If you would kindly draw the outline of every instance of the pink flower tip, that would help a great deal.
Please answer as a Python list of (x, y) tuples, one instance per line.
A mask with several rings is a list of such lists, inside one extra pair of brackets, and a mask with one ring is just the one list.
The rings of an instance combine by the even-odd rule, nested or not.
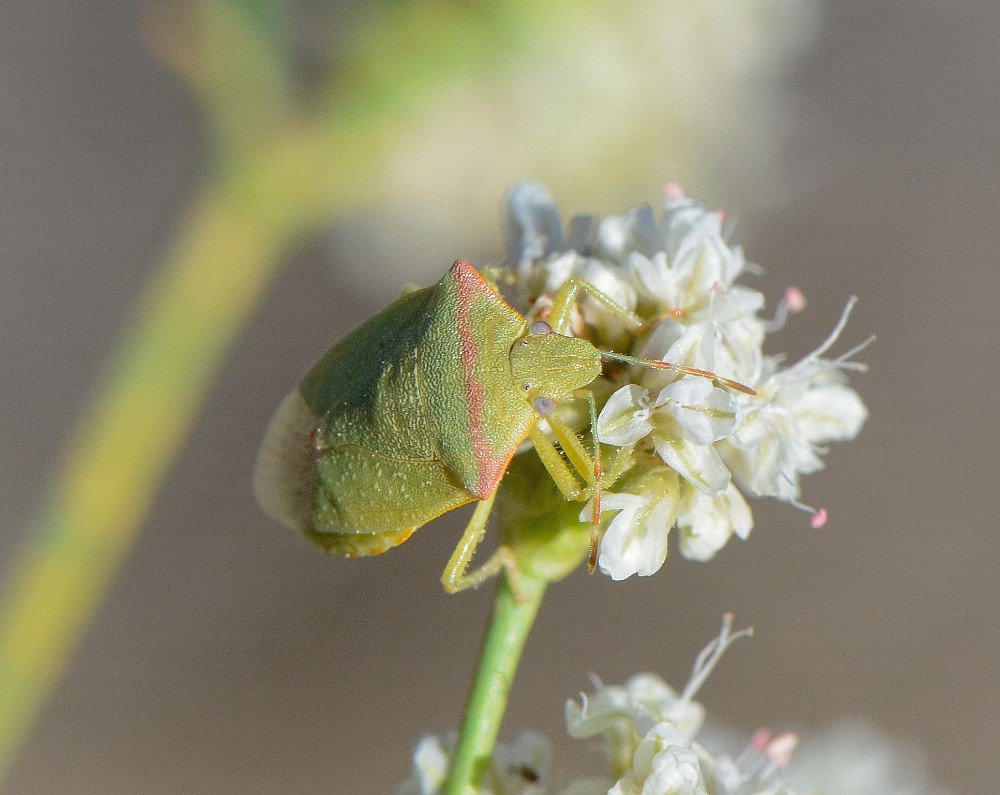
[(678, 183), (670, 181), (666, 183), (663, 188), (666, 198), (673, 200), (684, 198), (685, 194), (683, 189)]
[(793, 286), (788, 286), (784, 292), (783, 299), (790, 312), (795, 313), (802, 311), (806, 306), (806, 299), (800, 290)]
[(767, 748), (771, 738), (771, 732), (764, 728), (758, 728), (753, 734), (750, 743), (751, 748), (756, 752), (763, 754)]
[(813, 513), (809, 521), (810, 525), (813, 529), (818, 529), (822, 527), (826, 524), (828, 517), (828, 513), (825, 508), (821, 508), (814, 513)]
[(768, 744), (764, 754), (775, 765), (780, 768), (786, 767), (790, 761), (793, 753), (798, 743), (798, 736), (792, 732), (787, 732), (773, 738)]

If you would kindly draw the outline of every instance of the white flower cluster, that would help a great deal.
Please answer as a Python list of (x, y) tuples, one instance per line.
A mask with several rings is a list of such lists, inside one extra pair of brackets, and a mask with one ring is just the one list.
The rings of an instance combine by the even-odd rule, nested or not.
[(709, 643), (697, 658), (688, 684), (679, 696), (656, 676), (647, 674), (634, 677), (623, 687), (610, 687), (597, 683), (593, 697), (581, 696), (581, 703), (568, 702), (566, 710), (567, 727), (571, 736), (578, 738), (603, 737), (611, 766), (618, 779), (607, 791), (608, 795), (795, 795), (781, 780), (781, 772), (788, 762), (797, 742), (795, 735), (758, 732), (742, 754), (734, 759), (724, 755), (714, 755), (694, 739), (701, 729), (704, 719), (704, 709), (692, 699), (728, 646), (736, 639), (749, 635), (751, 631), (731, 632), (732, 616), (726, 615), (719, 635)]
[[(695, 560), (709, 560), (733, 534), (745, 540), (752, 527), (752, 515), (743, 495), (775, 497), (811, 512), (813, 527), (825, 522), (826, 510), (815, 511), (800, 502), (800, 476), (821, 469), (824, 444), (854, 438), (867, 418), (866, 406), (846, 382), (845, 371), (865, 369), (849, 359), (861, 346), (833, 359), (825, 356), (844, 327), (854, 299), (849, 302), (835, 329), (817, 350), (792, 366), (784, 366), (782, 357), (763, 355), (764, 336), (781, 325), (787, 313), (805, 306), (801, 294), (790, 288), (771, 322), (758, 317), (765, 296), (736, 281), (751, 269), (739, 248), (726, 243), (721, 214), (711, 212), (668, 184), (660, 218), (647, 205), (600, 221), (591, 216), (574, 216), (565, 234), (551, 195), (540, 185), (525, 182), (512, 188), (505, 207), (505, 232), (511, 259), (516, 263), (516, 303), (529, 319), (545, 314), (556, 291), (570, 278), (584, 280), (644, 325), (631, 329), (601, 301), (583, 299), (573, 319), (573, 332), (608, 350), (680, 366), (672, 370), (632, 367), (606, 368), (602, 388), (594, 386), (595, 397), (606, 396), (597, 419), (597, 439), (631, 457), (631, 467), (602, 497), (602, 511), (617, 511), (601, 542), (599, 567), (614, 579), (651, 574), (661, 567), (667, 554), (669, 529), (678, 527), (681, 554)], [(580, 520), (590, 519), (589, 505)]]
[[(513, 745), (498, 744), (478, 795), (752, 795), (928, 795), (949, 795), (953, 791), (933, 779), (921, 754), (861, 723), (844, 723), (800, 745), (797, 735), (759, 730), (735, 757), (707, 749), (720, 743), (710, 737), (697, 739), (705, 719), (704, 709), (692, 699), (728, 646), (751, 631), (731, 632), (732, 616), (725, 616), (720, 632), (697, 657), (689, 682), (680, 695), (651, 673), (635, 676), (623, 686), (607, 686), (595, 680), (595, 691), (565, 705), (568, 734), (577, 739), (602, 738), (610, 776), (572, 779), (554, 770), (551, 744), (542, 734), (526, 730)], [(444, 784), (456, 738), (453, 732), (444, 739), (431, 735), (421, 738), (414, 753), (412, 776), (397, 789), (397, 795), (439, 795)]]
[[(612, 777), (580, 779), (561, 787), (552, 784), (557, 777), (551, 770), (552, 753), (548, 740), (535, 732), (525, 732), (513, 746), (498, 746), (480, 795), (540, 795), (551, 792), (561, 795), (776, 795), (795, 795), (781, 781), (781, 769), (786, 765), (797, 741), (795, 735), (758, 733), (740, 757), (714, 756), (694, 739), (703, 724), (704, 709), (692, 698), (730, 643), (750, 632), (731, 632), (731, 616), (725, 616), (721, 632), (696, 659), (690, 682), (680, 696), (653, 674), (635, 676), (624, 687), (606, 686), (596, 681), (594, 694), (566, 704), (568, 734), (577, 739), (603, 737)], [(415, 752), (413, 776), (397, 790), (397, 795), (436, 795), (444, 783), (454, 736), (444, 741), (430, 735), (419, 742)]]

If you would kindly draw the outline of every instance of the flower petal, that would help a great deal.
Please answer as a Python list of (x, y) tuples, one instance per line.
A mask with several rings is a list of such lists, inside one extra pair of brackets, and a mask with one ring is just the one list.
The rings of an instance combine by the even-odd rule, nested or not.
[(655, 449), (666, 464), (675, 470), (686, 480), (697, 488), (710, 496), (720, 496), (726, 489), (730, 480), (730, 473), (713, 447), (688, 441), (680, 434), (669, 429), (658, 428), (653, 432), (652, 437)]
[(515, 184), (508, 193), (504, 204), (503, 223), (509, 258), (523, 266), (563, 248), (563, 236), (560, 218), (552, 194), (543, 186), (535, 182), (522, 181)]
[(690, 487), (682, 490), (681, 503), (677, 519), (681, 553), (688, 560), (709, 561), (726, 543), (734, 533), (744, 540), (752, 527), (752, 515), (746, 502), (736, 487), (732, 483), (722, 497), (712, 498)]
[(867, 418), (867, 409), (856, 392), (847, 386), (836, 384), (815, 387), (804, 393), (791, 409), (802, 435), (812, 444), (824, 444), (829, 442), (850, 440), (856, 436)]
[(629, 384), (613, 393), (601, 411), (597, 421), (597, 435), (600, 442), (621, 447), (636, 442), (649, 434), (653, 427), (650, 417), (651, 412), (648, 402), (648, 392), (637, 385)]
[(656, 407), (665, 405), (686, 439), (697, 444), (708, 445), (729, 435), (737, 424), (739, 406), (734, 396), (726, 390), (716, 387), (706, 378), (691, 376), (682, 378), (662, 390), (656, 400)]
[(668, 527), (652, 527), (643, 518), (645, 504), (632, 508), (624, 509), (616, 515), (602, 537), (599, 560), (599, 566), (602, 572), (615, 580), (625, 579), (635, 574), (647, 576), (659, 570), (667, 556)]
[(601, 223), (598, 232), (598, 253), (623, 264), (631, 252), (636, 251), (649, 256), (654, 250), (657, 233), (657, 224), (650, 205), (642, 205), (631, 209), (621, 216), (606, 217)]

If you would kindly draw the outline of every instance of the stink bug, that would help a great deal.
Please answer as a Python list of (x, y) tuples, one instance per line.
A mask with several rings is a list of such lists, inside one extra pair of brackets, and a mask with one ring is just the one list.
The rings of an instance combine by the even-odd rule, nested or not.
[[(584, 281), (568, 280), (554, 298), (548, 322), (526, 323), (468, 263), (459, 260), (436, 285), (410, 292), (350, 333), (320, 359), (279, 407), (263, 440), (255, 476), (256, 497), (268, 515), (300, 532), (327, 552), (351, 557), (379, 554), (405, 541), (415, 529), (445, 512), (471, 501), (480, 501), (441, 579), (449, 593), (476, 585), (504, 568), (514, 574), (513, 552), (502, 545), (480, 569), (468, 571), (473, 552), (483, 536), (496, 491), (515, 452), (529, 438), (565, 498), (599, 502), (600, 479), (599, 447), (591, 458), (575, 433), (552, 412), (599, 376), (604, 357), (716, 379), (730, 388), (749, 389), (705, 371), (663, 362), (646, 362), (596, 349), (588, 340), (565, 335), (578, 293), (585, 292), (638, 329), (644, 322)], [(554, 437), (586, 484), (584, 489), (537, 421), (545, 416)], [(593, 560), (600, 506), (595, 505)]]

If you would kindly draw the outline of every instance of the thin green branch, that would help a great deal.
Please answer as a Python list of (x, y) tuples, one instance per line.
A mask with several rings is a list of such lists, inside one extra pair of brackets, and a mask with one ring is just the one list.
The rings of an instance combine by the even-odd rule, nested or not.
[(526, 640), (538, 611), (547, 583), (543, 578), (524, 574), (520, 579), (521, 601), (516, 598), (505, 576), (499, 578), (492, 616), (484, 641), (447, 783), (443, 795), (474, 795), (479, 792), (482, 779), (489, 767), (493, 749), (505, 710), (508, 696)]
[[(314, 225), (367, 196), (362, 179), (369, 150), (362, 137), (293, 134), (244, 171), (210, 185), (197, 201), (175, 249), (143, 294), (139, 313), (91, 407), (74, 436), (47, 505), (21, 553), (0, 602), (0, 783), (4, 779), (38, 712), (52, 690), (146, 516), (164, 473), (180, 450), (220, 362), (249, 317), (288, 247)], [(339, 152), (344, 168), (331, 164), (330, 146)], [(260, 199), (270, 194), (275, 204)]]

